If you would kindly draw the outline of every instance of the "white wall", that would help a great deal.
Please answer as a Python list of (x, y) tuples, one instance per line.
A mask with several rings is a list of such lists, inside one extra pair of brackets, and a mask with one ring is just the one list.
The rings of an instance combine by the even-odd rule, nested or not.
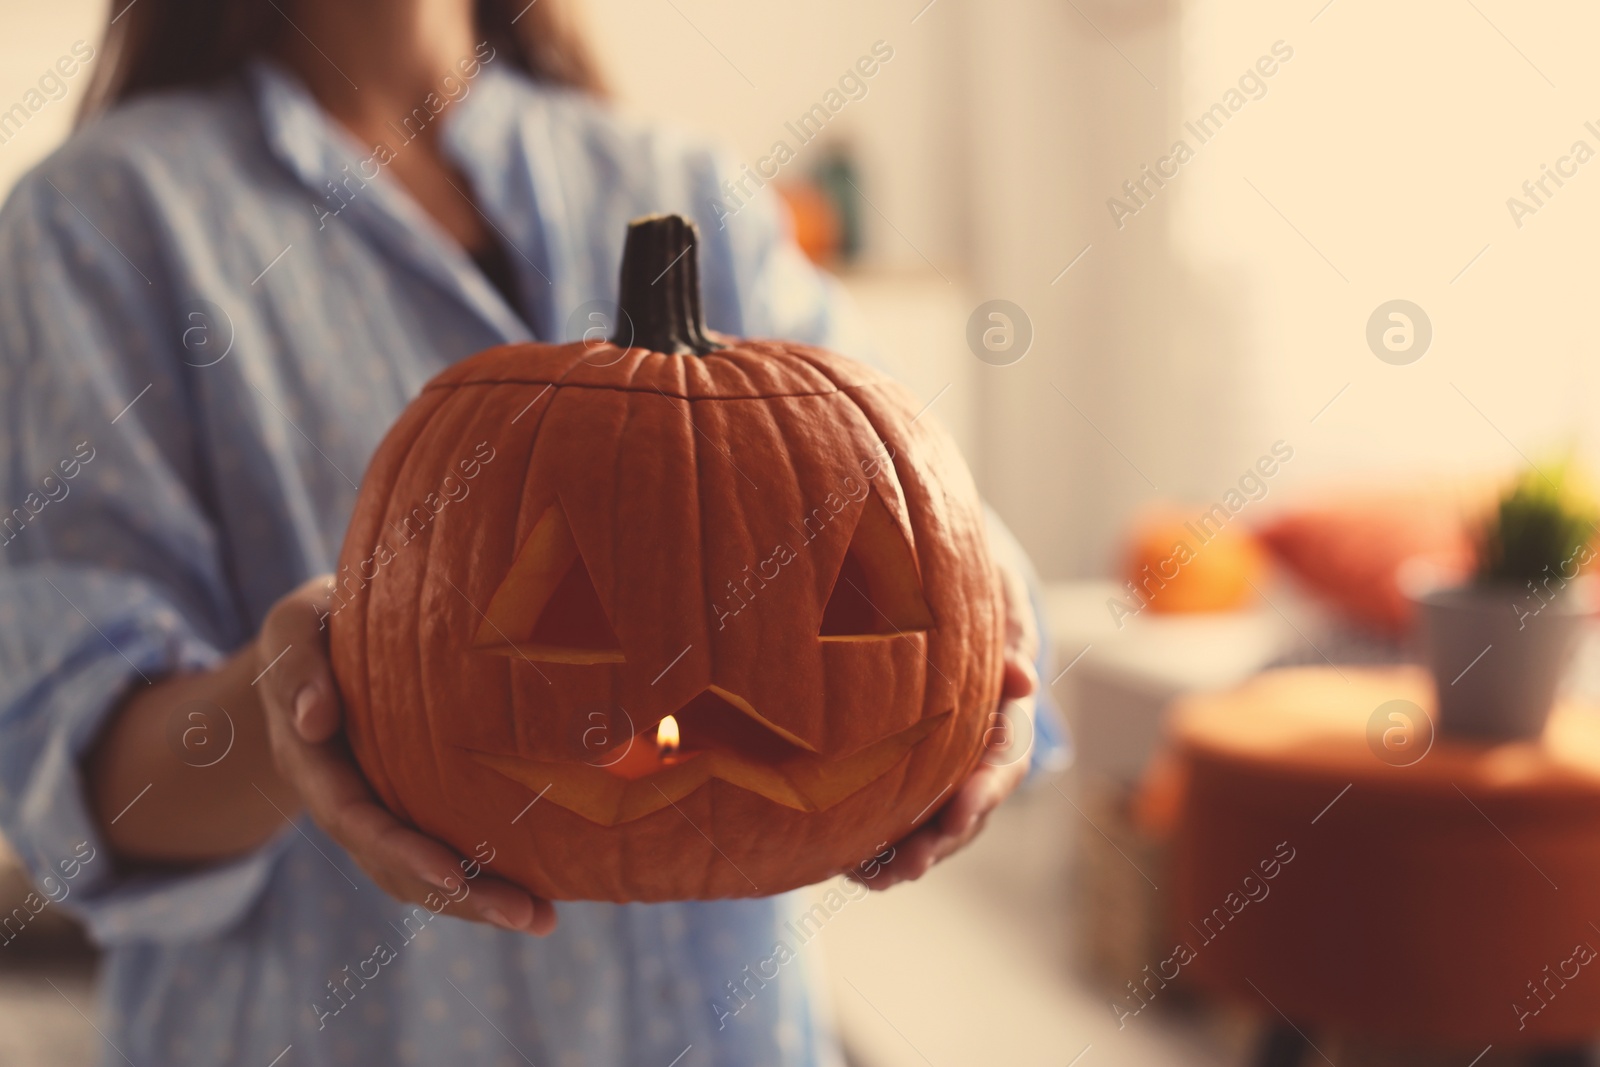
[[(960, 241), (964, 196), (958, 99), (961, 74), (949, 62), (968, 0), (939, 0), (912, 23), (927, 0), (860, 1), (830, 0), (781, 7), (747, 0), (678, 0), (646, 4), (635, 0), (586, 0), (587, 22), (603, 49), (607, 68), (624, 104), (632, 110), (711, 132), (725, 140), (742, 159), (754, 163), (779, 137), (792, 141), (783, 124), (808, 109), (881, 39), (895, 54), (868, 83), (868, 95), (847, 105), (828, 125), (828, 136), (848, 139), (867, 164), (863, 192), (883, 213), (867, 212), (875, 263), (927, 271), (925, 257), (947, 274), (959, 275), (964, 252)], [(803, 156), (792, 166), (799, 171), (808, 161)]]
[(1100, 199), (1121, 180), (1121, 157), (1141, 152), (1162, 123), (1171, 89), (1162, 73), (1171, 61), (1171, 31), (1159, 4), (1054, 3), (1049, 0), (995, 0), (955, 7), (964, 20), (951, 65), (967, 72), (964, 132), (972, 168), (970, 268), (979, 297), (1005, 297), (1026, 309), (1037, 332), (1032, 352), (1014, 367), (982, 368), (983, 487), (1048, 577), (1082, 574), (1110, 555), (1110, 539), (1130, 508), (1153, 491), (1150, 481), (1168, 490), (1185, 455), (1171, 456), (1153, 447), (1166, 413), (1151, 397), (1152, 371), (1165, 358), (1168, 311), (1165, 220), (1119, 233), (1107, 227)]
[[(0, 113), (22, 100), (30, 89), (37, 90), (40, 79), (79, 39), (97, 48), (99, 32), (105, 18), (105, 4), (91, 0), (52, 0), (48, 5), (20, 0), (0, 0)], [(0, 196), (25, 171), (50, 151), (69, 131), (74, 111), (91, 72), (87, 67), (77, 72), (66, 84), (66, 96), (51, 101), (30, 118), (19, 133), (0, 144)]]
[[(1218, 499), (1249, 464), (1282, 438), (1296, 453), (1272, 486), (1279, 499), (1388, 480), (1419, 484), (1504, 470), (1572, 447), (1600, 466), (1600, 408), (1591, 310), (1599, 276), (1590, 238), (1600, 223), (1600, 159), (1585, 166), (1518, 228), (1506, 201), (1580, 140), (1600, 154), (1598, 73), (1583, 50), (1600, 29), (1600, 9), (1573, 1), (1528, 8), (1497, 0), (1375, 6), (1340, 0), (998, 0), (968, 7), (959, 49), (974, 90), (967, 97), (972, 275), (979, 296), (1002, 292), (1030, 309), (1039, 332), (1035, 355), (998, 376), (986, 373), (982, 425), (984, 486), (1050, 574), (1093, 573), (1114, 564), (1118, 532), (1141, 504), (1161, 496), (1201, 505)], [(1384, 364), (1367, 348), (1365, 324), (1380, 302), (1412, 299), (1430, 315), (1436, 335), (1429, 353), (1409, 367)], [(1281, 39), (1295, 56), (1204, 146), (1184, 130)], [(1105, 202), (1181, 136), (1196, 147), (1195, 158), (1135, 216), (1116, 226)], [(1093, 249), (1054, 287), (1041, 283), (1087, 244)]]
[[(1253, 325), (1236, 350), (1243, 384), (1251, 395), (1250, 434), (1303, 440), (1299, 478), (1409, 468), (1468, 469), (1517, 463), (1573, 442), (1592, 450), (1597, 422), (1592, 308), (1599, 279), (1591, 239), (1600, 221), (1600, 162), (1588, 164), (1519, 230), (1505, 201), (1580, 138), (1600, 152), (1600, 139), (1582, 124), (1600, 117), (1594, 92), (1600, 79), (1585, 49), (1600, 29), (1600, 10), (1576, 1), (1530, 7), (1494, 0), (1374, 6), (1338, 2), (1311, 22), (1323, 0), (1285, 6), (1260, 0), (1198, 0), (1187, 16), (1188, 95), (1196, 101), (1225, 87), (1258, 48), (1281, 36), (1297, 50), (1265, 99), (1250, 106), (1176, 191), (1176, 254), (1198, 272), (1224, 272)], [(1412, 366), (1389, 366), (1372, 357), (1363, 340), (1364, 322), (1379, 303), (1400, 296), (1428, 311), (1436, 333), (1430, 353)], [(1250, 178), (1305, 235), (1303, 240), (1245, 183)], [(1350, 388), (1314, 425), (1308, 420), (1347, 382)]]

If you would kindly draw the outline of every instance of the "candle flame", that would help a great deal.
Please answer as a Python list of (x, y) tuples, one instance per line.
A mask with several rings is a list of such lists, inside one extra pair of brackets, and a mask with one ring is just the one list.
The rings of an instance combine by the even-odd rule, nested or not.
[(668, 715), (662, 719), (658, 725), (656, 738), (659, 752), (664, 756), (669, 756), (675, 753), (680, 743), (680, 731), (679, 726), (674, 716)]

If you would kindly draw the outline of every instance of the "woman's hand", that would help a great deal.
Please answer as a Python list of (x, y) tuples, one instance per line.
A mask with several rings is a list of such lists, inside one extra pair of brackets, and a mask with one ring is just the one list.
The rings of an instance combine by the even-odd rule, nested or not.
[(1007, 617), (1006, 647), (1000, 700), (986, 736), (987, 747), (981, 764), (932, 819), (892, 846), (892, 852), (882, 852), (845, 872), (870, 889), (883, 890), (902, 882), (918, 879), (932, 867), (970, 842), (982, 829), (990, 812), (1015, 790), (1029, 770), (1037, 677), (1034, 665), (1039, 643), (1024, 579), (1015, 568), (1001, 564)]
[(472, 860), (464, 860), (442, 843), (405, 826), (377, 801), (353, 760), (342, 735), (342, 708), (333, 678), (323, 623), (329, 606), (331, 578), (311, 580), (276, 603), (264, 621), (254, 647), (262, 674), (258, 683), (273, 759), (280, 774), (295, 788), (317, 824), (347, 850), (373, 881), (395, 898), (430, 906), (461, 918), (483, 921), (508, 929), (543, 935), (555, 928), (554, 906), (510, 883), (481, 872), (476, 878), (463, 873), (480, 869)]

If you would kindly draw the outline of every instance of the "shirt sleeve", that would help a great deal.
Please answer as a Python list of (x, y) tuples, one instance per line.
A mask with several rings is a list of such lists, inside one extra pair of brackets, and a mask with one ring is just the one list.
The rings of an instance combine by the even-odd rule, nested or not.
[[(793, 240), (791, 224), (774, 194), (764, 189), (734, 206), (720, 194), (715, 176), (718, 168), (713, 158), (699, 184), (697, 222), (705, 240), (723, 246), (733, 268), (708, 280), (707, 304), (715, 322), (735, 322), (728, 332), (749, 336), (793, 339), (844, 353), (881, 369), (866, 330), (842, 285), (812, 264)], [(1029, 773), (1060, 769), (1070, 762), (1072, 744), (1049, 684), (1053, 650), (1043, 607), (1042, 586), (1029, 558), (999, 516), (986, 507), (986, 518), (993, 550), (1023, 573), (1040, 638), (1040, 651), (1035, 665), (1039, 680)], [(731, 165), (720, 169), (732, 174)]]
[(1072, 757), (1071, 739), (1059, 706), (1055, 700), (1051, 689), (1054, 667), (1054, 646), (1044, 608), (1041, 582), (1029, 557), (1006, 525), (992, 509), (985, 505), (985, 515), (989, 537), (995, 553), (1008, 561), (1023, 575), (1038, 633), (1039, 649), (1034, 665), (1038, 681), (1035, 716), (1029, 754), (1031, 778), (1043, 773), (1062, 770), (1070, 764)]
[(190, 873), (139, 876), (119, 868), (88, 806), (80, 763), (111, 711), (131, 691), (167, 674), (212, 666), (250, 633), (239, 616), (203, 491), (204, 443), (184, 373), (205, 373), (181, 360), (183, 329), (171, 286), (159, 268), (160, 237), (144, 194), (109, 161), (57, 156), (21, 181), (0, 212), (0, 784), (0, 828), (43, 888), (70, 883), (49, 893), (81, 917), (99, 943), (200, 937), (232, 925), (259, 895), (283, 837), (247, 857)]

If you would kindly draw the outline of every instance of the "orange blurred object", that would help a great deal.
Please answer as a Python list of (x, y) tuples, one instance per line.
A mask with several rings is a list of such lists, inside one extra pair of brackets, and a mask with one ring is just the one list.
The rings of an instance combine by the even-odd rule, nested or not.
[[(1433, 687), (1419, 668), (1366, 669), (1269, 671), (1232, 692), (1186, 697), (1172, 708), (1178, 792), (1171, 854), (1176, 960), (1156, 964), (1166, 982), (1183, 977), (1260, 1011), (1264, 1000), (1308, 1031), (1424, 1042), (1465, 1051), (1461, 1063), (1489, 1042), (1499, 1049), (1577, 1044), (1600, 1032), (1600, 978), (1588, 973), (1597, 957), (1592, 887), (1600, 882), (1600, 717), (1591, 708), (1559, 705), (1540, 740), (1484, 745), (1433, 735)], [(1128, 1013), (1141, 1009), (1129, 994)]]
[(789, 210), (797, 243), (810, 259), (817, 264), (827, 265), (837, 261), (840, 247), (841, 225), (837, 209), (832, 200), (813, 184), (781, 184), (776, 187)]
[(1414, 560), (1426, 560), (1442, 578), (1465, 578), (1473, 565), (1474, 551), (1465, 515), (1470, 508), (1465, 499), (1419, 488), (1416, 492), (1354, 495), (1287, 511), (1258, 531), (1261, 542), (1273, 556), (1328, 606), (1357, 624), (1395, 637), (1411, 630), (1415, 610), (1399, 584), (1402, 566)]
[(1215, 531), (1178, 517), (1164, 514), (1141, 521), (1131, 533), (1125, 575), (1152, 612), (1163, 613), (1217, 612), (1237, 609), (1248, 601), (1252, 592), (1251, 583), (1261, 574), (1263, 559), (1251, 536), (1226, 527)]

